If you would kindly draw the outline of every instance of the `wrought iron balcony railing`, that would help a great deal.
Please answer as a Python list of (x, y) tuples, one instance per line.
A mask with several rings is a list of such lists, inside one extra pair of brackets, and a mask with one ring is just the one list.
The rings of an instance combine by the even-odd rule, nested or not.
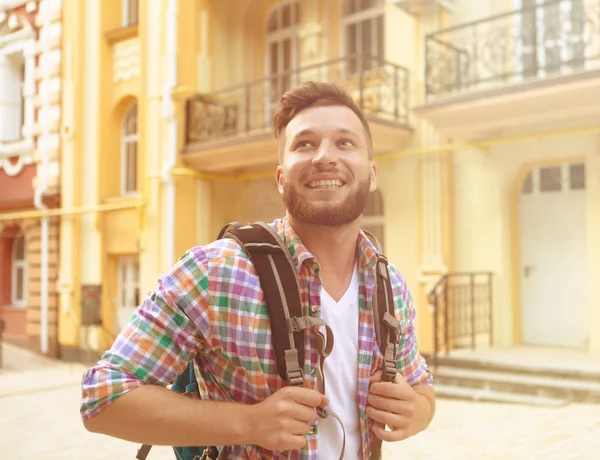
[(236, 135), (246, 135), (263, 131), (271, 127), (273, 116), (281, 96), (288, 88), (307, 80), (331, 81), (338, 84), (350, 93), (357, 104), (370, 120), (386, 122), (399, 125), (408, 125), (409, 111), (408, 103), (409, 73), (405, 68), (374, 57), (351, 56), (297, 69), (210, 93), (198, 95), (187, 101), (187, 118), (186, 135), (187, 145), (217, 140)]
[(600, 0), (550, 0), (523, 9), (433, 33), (426, 37), (426, 96), (428, 101), (481, 90), (492, 89), (511, 84), (600, 67)]

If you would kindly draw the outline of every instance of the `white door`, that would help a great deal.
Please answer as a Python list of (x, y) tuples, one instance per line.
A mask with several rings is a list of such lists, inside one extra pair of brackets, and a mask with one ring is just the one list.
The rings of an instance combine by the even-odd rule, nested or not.
[(587, 279), (585, 169), (583, 164), (568, 165), (541, 167), (532, 171), (526, 181), (519, 199), (519, 210), (522, 342), (526, 345), (585, 348), (589, 334), (589, 312)]
[(139, 265), (137, 256), (128, 256), (119, 258), (117, 270), (118, 280), (118, 310), (117, 317), (119, 329), (122, 329), (130, 320), (135, 312), (140, 300), (139, 291)]

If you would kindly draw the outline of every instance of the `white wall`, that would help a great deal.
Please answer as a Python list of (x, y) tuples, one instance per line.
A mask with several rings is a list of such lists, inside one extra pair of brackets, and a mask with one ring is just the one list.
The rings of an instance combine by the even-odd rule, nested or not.
[[(586, 158), (589, 181), (587, 190), (588, 208), (588, 239), (590, 247), (597, 255), (600, 248), (592, 235), (600, 235), (599, 189), (600, 185), (598, 159), (598, 141), (596, 135), (580, 135), (493, 147), (486, 153), (474, 150), (456, 152), (454, 164), (454, 188), (453, 225), (454, 271), (471, 271), (484, 270), (493, 272), (495, 278), (494, 321), (496, 326), (495, 335), (498, 345), (511, 345), (513, 336), (512, 297), (513, 290), (511, 253), (514, 236), (511, 229), (511, 193), (519, 171), (528, 163), (536, 163), (582, 156)], [(597, 283), (600, 266), (600, 257), (593, 257), (590, 250), (589, 268), (591, 288)], [(596, 289), (590, 296), (590, 305), (597, 305), (600, 300), (600, 292)], [(595, 322), (600, 322), (600, 317), (596, 313)], [(600, 347), (599, 337), (593, 342)]]

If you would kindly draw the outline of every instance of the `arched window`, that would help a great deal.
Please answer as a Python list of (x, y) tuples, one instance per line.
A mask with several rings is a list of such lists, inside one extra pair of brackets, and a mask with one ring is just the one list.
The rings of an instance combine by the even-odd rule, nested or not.
[(378, 240), (384, 250), (385, 250), (384, 239), (385, 235), (384, 231), (385, 221), (385, 217), (381, 192), (376, 190), (369, 195), (369, 199), (364, 214), (363, 212), (362, 228), (372, 233)]
[(300, 2), (296, 0), (286, 0), (275, 5), (268, 18), (267, 22), (266, 59), (267, 73), (270, 77), (269, 92), (269, 99), (272, 106), (277, 105), (280, 97), (283, 93), (296, 83), (293, 71), (298, 67), (298, 33), (300, 21)]
[(350, 75), (360, 72), (377, 68), (380, 62), (385, 59), (384, 50), (384, 0), (344, 0), (342, 12), (342, 25), (344, 40), (344, 55), (348, 57), (348, 71)]
[(134, 102), (125, 112), (122, 123), (121, 144), (121, 195), (127, 195), (137, 191), (138, 144), (137, 107), (137, 102)]
[(24, 235), (21, 233), (15, 237), (13, 241), (12, 254), (11, 293), (11, 304), (14, 306), (26, 306), (27, 298), (27, 273), (26, 250)]

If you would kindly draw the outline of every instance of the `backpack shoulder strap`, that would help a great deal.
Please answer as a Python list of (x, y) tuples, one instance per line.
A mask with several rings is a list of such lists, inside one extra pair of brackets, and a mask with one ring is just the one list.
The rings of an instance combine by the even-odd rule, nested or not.
[[(400, 324), (395, 315), (395, 305), (391, 286), (391, 282), (387, 259), (383, 255), (379, 254), (377, 258), (376, 267), (376, 287), (373, 298), (373, 305), (377, 343), (384, 358), (384, 367), (382, 380), (388, 382), (394, 381), (397, 371), (397, 364), (396, 357), (399, 340)], [(375, 437), (372, 446), (372, 454), (371, 458), (379, 460), (381, 458), (382, 442), (379, 438)]]
[(378, 252), (376, 267), (376, 287), (373, 300), (373, 304), (375, 320), (376, 337), (377, 343), (385, 360), (385, 365), (384, 380), (389, 381), (393, 380), (397, 371), (396, 366), (396, 350), (399, 340), (400, 323), (395, 316), (395, 306), (392, 291), (387, 259), (383, 254), (382, 246), (376, 237), (370, 232), (363, 229), (363, 233), (367, 236)]
[(385, 360), (384, 381), (393, 381), (397, 371), (396, 355), (399, 338), (400, 324), (395, 315), (395, 305), (392, 291), (391, 282), (387, 259), (382, 255), (378, 255), (376, 266), (376, 287), (373, 302), (375, 321), (376, 339), (381, 352)]
[(249, 256), (258, 274), (271, 321), (271, 330), (278, 372), (281, 378), (293, 385), (303, 385), (304, 347), (304, 330), (308, 327), (302, 327), (302, 310), (297, 275), (288, 248), (276, 232), (266, 224), (259, 222), (246, 227), (236, 228), (230, 227), (223, 232), (223, 238), (232, 238), (238, 242)]
[(374, 234), (364, 229), (362, 229), (363, 232), (368, 238), (375, 247), (379, 253), (379, 254), (383, 254), (382, 246)]

